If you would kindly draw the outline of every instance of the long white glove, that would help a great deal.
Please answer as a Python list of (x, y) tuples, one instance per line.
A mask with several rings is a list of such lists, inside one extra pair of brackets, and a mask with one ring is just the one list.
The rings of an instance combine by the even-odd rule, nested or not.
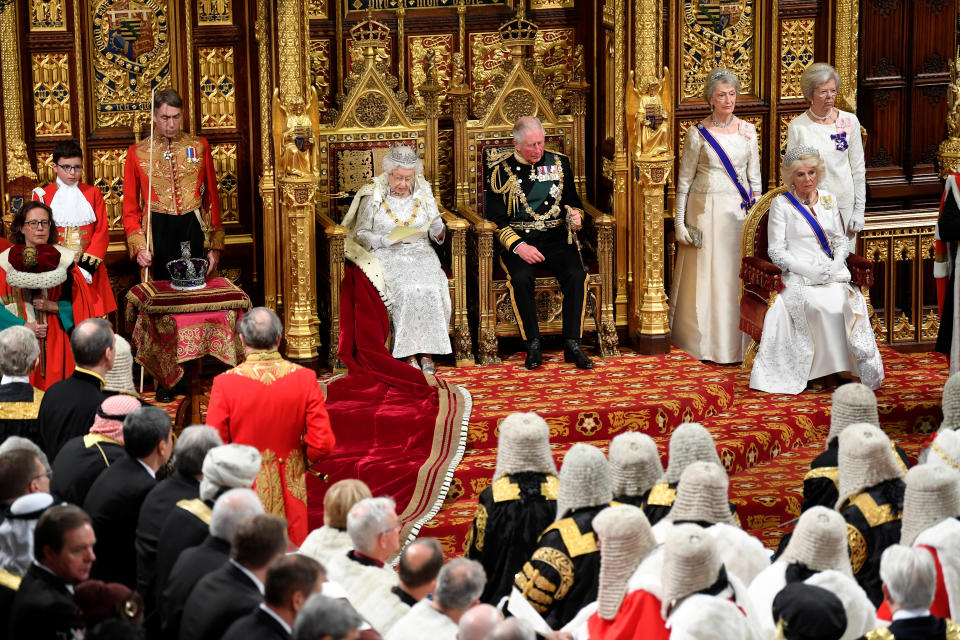
[(693, 241), (691, 236), (684, 223), (685, 221), (685, 208), (678, 205), (675, 215), (674, 222), (675, 236), (678, 243), (685, 245), (692, 245)]
[(826, 261), (813, 264), (791, 260), (790, 264), (786, 265), (788, 271), (798, 274), (804, 277), (813, 284), (824, 284), (829, 281), (833, 272), (833, 261), (827, 262)]
[(859, 233), (865, 227), (865, 219), (863, 213), (854, 213), (851, 217), (847, 226), (847, 232), (852, 233)]
[(87, 283), (88, 284), (92, 284), (93, 276), (89, 272), (82, 268), (79, 269), (84, 278)]
[(432, 220), (429, 227), (430, 235), (435, 238), (439, 237), (443, 233), (445, 229), (445, 225), (441, 216), (438, 216)]

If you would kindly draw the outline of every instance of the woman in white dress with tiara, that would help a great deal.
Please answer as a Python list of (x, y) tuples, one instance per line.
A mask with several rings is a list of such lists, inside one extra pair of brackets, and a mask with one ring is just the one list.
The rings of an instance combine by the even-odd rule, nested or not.
[(884, 369), (868, 314), (866, 302), (860, 290), (850, 284), (851, 276), (846, 264), (851, 244), (845, 233), (835, 196), (817, 187), (824, 168), (819, 152), (813, 147), (796, 147), (787, 150), (782, 167), (783, 180), (789, 190), (771, 201), (768, 223), (768, 257), (781, 270), (784, 287), (766, 313), (761, 340), (751, 373), (750, 387), (766, 392), (796, 394), (810, 387), (836, 386), (845, 378), (855, 378), (871, 389), (878, 389), (884, 377)]
[(430, 241), (443, 242), (446, 229), (429, 185), (423, 176), (423, 166), (414, 148), (406, 145), (392, 147), (383, 160), (383, 172), (358, 191), (343, 224), (349, 230), (344, 246), (345, 256), (360, 268), (379, 292), (390, 314), (393, 333), (392, 355), (427, 373), (436, 372), (432, 355), (452, 353), (448, 330), (451, 312), (448, 281)]
[(716, 69), (708, 75), (703, 94), (711, 106), (712, 114), (687, 131), (677, 179), (675, 234), (679, 244), (670, 292), (670, 320), (673, 344), (698, 359), (724, 364), (740, 362), (749, 339), (739, 328), (740, 244), (742, 224), (749, 208), (760, 195), (761, 183), (758, 143), (755, 127), (733, 115), (740, 86), (737, 76), (725, 69)]

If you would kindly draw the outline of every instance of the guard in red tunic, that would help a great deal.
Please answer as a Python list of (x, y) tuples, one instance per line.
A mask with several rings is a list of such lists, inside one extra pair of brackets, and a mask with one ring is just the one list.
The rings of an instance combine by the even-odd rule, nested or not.
[(327, 455), (333, 448), (335, 442), (324, 400), (313, 371), (283, 359), (278, 350), (282, 334), (282, 325), (276, 313), (259, 306), (243, 316), (238, 327), (246, 355), (244, 363), (214, 378), (208, 409), (206, 423), (218, 429), (224, 443), (238, 443), (256, 447), (262, 454), (262, 466), (254, 485), (267, 512), (287, 517), (290, 540), (299, 546), (308, 534), (305, 474), (313, 462)]
[(91, 288), (91, 303), (94, 316), (103, 316), (116, 311), (117, 307), (104, 262), (109, 242), (109, 224), (104, 201), (101, 192), (95, 187), (81, 182), (83, 163), (83, 151), (75, 139), (60, 142), (55, 146), (52, 158), (56, 181), (46, 187), (34, 189), (33, 200), (40, 201), (51, 207), (59, 238), (59, 244), (74, 252), (77, 265), (81, 268), (83, 276)]
[[(152, 267), (153, 280), (171, 280), (166, 264), (181, 257), (181, 243), (189, 241), (192, 257), (202, 257), (206, 251), (209, 264), (207, 275), (216, 269), (224, 242), (216, 177), (209, 143), (204, 139), (181, 131), (182, 99), (174, 89), (166, 89), (156, 93), (153, 101), (155, 134), (128, 148), (124, 175), (123, 221), (130, 258), (136, 260), (140, 267)], [(151, 204), (148, 224), (147, 207), (148, 191)]]

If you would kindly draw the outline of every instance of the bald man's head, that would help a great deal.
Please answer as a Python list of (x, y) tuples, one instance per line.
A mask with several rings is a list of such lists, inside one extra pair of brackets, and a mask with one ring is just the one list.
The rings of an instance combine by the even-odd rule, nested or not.
[(467, 610), (460, 619), (458, 631), (457, 640), (483, 640), (503, 619), (501, 612), (492, 605), (483, 603), (475, 606)]
[(431, 590), (439, 572), (443, 565), (443, 555), (441, 546), (435, 538), (423, 538), (415, 541), (407, 546), (401, 554), (398, 565), (398, 574), (402, 588), (409, 592), (422, 587), (429, 586)]

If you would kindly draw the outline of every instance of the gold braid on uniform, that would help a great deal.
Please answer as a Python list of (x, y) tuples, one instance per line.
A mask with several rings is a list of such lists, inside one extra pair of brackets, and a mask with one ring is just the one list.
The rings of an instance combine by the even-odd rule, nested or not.
[(858, 574), (862, 568), (868, 556), (868, 545), (862, 533), (855, 527), (847, 522), (847, 536), (851, 566), (854, 575)]
[(504, 196), (504, 200), (507, 206), (507, 219), (512, 219), (514, 210), (515, 211), (519, 203), (517, 193), (517, 180), (511, 171), (508, 179), (504, 181), (500, 172), (501, 167), (506, 165), (497, 164), (494, 168), (490, 178), (491, 191), (499, 195)]

